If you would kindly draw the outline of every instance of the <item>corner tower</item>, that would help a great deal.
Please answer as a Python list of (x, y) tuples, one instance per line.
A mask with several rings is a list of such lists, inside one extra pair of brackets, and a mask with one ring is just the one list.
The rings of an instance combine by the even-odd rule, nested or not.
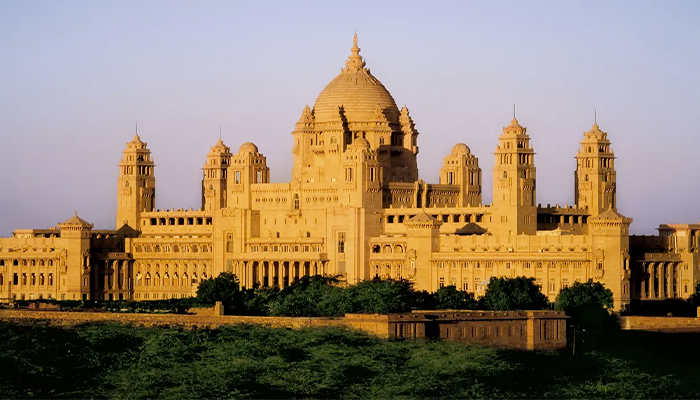
[(137, 133), (132, 141), (128, 143), (119, 165), (120, 170), (118, 180), (118, 199), (116, 221), (116, 230), (127, 224), (136, 231), (140, 229), (139, 220), (140, 213), (153, 211), (155, 207), (155, 188), (154, 165), (146, 142), (142, 142)]
[(590, 131), (584, 133), (584, 138), (581, 142), (581, 146), (576, 157), (577, 161), (577, 168), (575, 172), (575, 202), (578, 207), (587, 208), (591, 216), (595, 216), (608, 209), (616, 210), (616, 174), (614, 166), (614, 155), (610, 142), (607, 137), (607, 133), (600, 130), (596, 122)]
[(460, 189), (459, 203), (458, 207), (471, 206), (480, 206), (482, 201), (481, 192), (481, 169), (478, 164), (478, 158), (471, 154), (469, 147), (463, 143), (459, 143), (453, 147), (451, 154), (445, 157), (442, 168), (440, 170), (440, 184), (449, 185), (458, 185)]
[(536, 172), (534, 164), (534, 157), (535, 153), (530, 143), (530, 138), (526, 133), (527, 128), (520, 126), (515, 116), (510, 125), (503, 128), (503, 133), (499, 138), (499, 144), (495, 152), (495, 160), (493, 182), (493, 204), (494, 210), (492, 224), (494, 230), (502, 234), (525, 234), (532, 235), (536, 234), (537, 213), (536, 204)]
[(206, 211), (211, 211), (226, 207), (227, 195), (227, 170), (230, 165), (232, 156), (229, 149), (220, 138), (207, 155), (207, 160), (203, 168), (202, 193), (202, 209)]
[(227, 188), (230, 192), (227, 207), (248, 208), (252, 206), (251, 190), (253, 184), (269, 183), (270, 171), (266, 164), (266, 158), (259, 151), (257, 146), (249, 141), (240, 146), (239, 152), (231, 157), (231, 166), (228, 170)]

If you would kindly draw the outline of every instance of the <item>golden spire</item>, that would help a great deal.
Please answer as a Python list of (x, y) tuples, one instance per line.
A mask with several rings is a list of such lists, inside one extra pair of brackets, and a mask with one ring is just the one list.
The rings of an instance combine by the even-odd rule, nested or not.
[(362, 57), (359, 53), (360, 49), (358, 46), (357, 33), (354, 33), (353, 46), (351, 49), (351, 54), (346, 62), (346, 70), (353, 71), (358, 71), (365, 67), (366, 63), (364, 61)]

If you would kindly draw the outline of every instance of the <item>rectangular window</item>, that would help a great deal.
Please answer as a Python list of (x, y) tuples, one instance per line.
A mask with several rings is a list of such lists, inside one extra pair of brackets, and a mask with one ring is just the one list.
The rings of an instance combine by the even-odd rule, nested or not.
[(468, 291), (469, 287), (469, 286), (468, 282), (463, 282), (463, 286), (462, 290), (464, 291)]
[(340, 232), (338, 235), (338, 253), (344, 253), (345, 247), (345, 234), (344, 232)]
[(439, 288), (444, 288), (445, 286), (445, 279), (444, 277), (440, 277), (439, 280)]

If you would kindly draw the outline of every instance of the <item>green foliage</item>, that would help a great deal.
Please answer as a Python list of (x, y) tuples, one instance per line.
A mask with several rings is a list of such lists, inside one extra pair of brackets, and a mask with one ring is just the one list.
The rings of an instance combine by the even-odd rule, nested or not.
[(219, 276), (201, 281), (197, 289), (197, 299), (202, 304), (209, 305), (213, 305), (218, 301), (222, 302), (227, 313), (232, 314), (241, 314), (246, 308), (244, 305), (244, 294), (241, 290), (237, 277), (232, 273), (226, 272), (222, 272)]
[(481, 300), (485, 309), (502, 311), (513, 310), (540, 310), (550, 308), (546, 297), (541, 291), (540, 286), (536, 284), (534, 278), (522, 277), (516, 277), (514, 278), (492, 278), (487, 286), (484, 297)]
[(410, 282), (406, 280), (394, 280), (390, 279), (384, 280), (376, 278), (370, 281), (364, 281), (345, 289), (351, 309), (347, 312), (362, 313), (374, 313), (381, 314), (407, 312), (414, 308), (416, 298), (415, 293)]
[(270, 304), (270, 315), (285, 316), (342, 316), (349, 308), (343, 288), (339, 287), (340, 282), (337, 277), (316, 275), (314, 276), (304, 276), (282, 291)]
[(696, 283), (696, 284), (694, 293), (688, 298), (688, 303), (694, 307), (700, 307), (700, 281)]
[(600, 282), (595, 282), (591, 279), (584, 283), (576, 282), (571, 286), (561, 290), (556, 299), (555, 306), (557, 309), (566, 311), (587, 305), (595, 305), (605, 309), (611, 309), (613, 306), (613, 293)]
[(586, 283), (576, 282), (571, 286), (561, 290), (555, 301), (555, 309), (566, 311), (566, 314), (572, 317), (576, 326), (589, 329), (598, 329), (604, 327), (610, 316), (607, 310), (613, 307), (613, 293), (601, 283), (589, 279)]
[(434, 295), (435, 299), (434, 304), (434, 308), (439, 309), (476, 309), (478, 306), (478, 302), (467, 292), (458, 290), (454, 285), (450, 285), (441, 288), (436, 291)]
[(619, 331), (606, 335), (595, 341), (598, 345), (574, 357), (561, 353), (510, 351), (446, 341), (390, 341), (343, 329), (272, 329), (259, 326), (235, 325), (215, 329), (138, 328), (111, 324), (90, 324), (67, 328), (40, 326), (23, 326), (0, 323), (0, 398), (241, 398), (437, 398), (699, 398), (693, 361), (697, 359), (697, 334), (680, 340), (679, 346), (686, 349), (687, 358), (677, 358), (676, 341), (661, 340), (660, 333), (642, 333), (645, 337), (633, 338), (640, 332)]
[(21, 308), (25, 308), (31, 303), (55, 304), (63, 311), (86, 311), (109, 312), (132, 313), (169, 313), (182, 314), (186, 313), (188, 309), (199, 305), (199, 300), (193, 297), (188, 298), (141, 301), (129, 300), (65, 300), (47, 299), (27, 301), (17, 301), (16, 305)]

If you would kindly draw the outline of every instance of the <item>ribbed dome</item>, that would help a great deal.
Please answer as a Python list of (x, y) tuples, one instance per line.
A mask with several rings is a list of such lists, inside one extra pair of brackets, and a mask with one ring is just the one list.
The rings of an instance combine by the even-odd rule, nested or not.
[(240, 154), (251, 153), (257, 153), (259, 152), (258, 148), (255, 144), (250, 142), (246, 142), (240, 146), (239, 151)]
[(392, 96), (379, 80), (373, 76), (365, 66), (365, 62), (359, 54), (360, 49), (357, 45), (357, 35), (355, 35), (351, 54), (346, 62), (346, 66), (337, 77), (333, 79), (319, 95), (314, 105), (314, 115), (317, 123), (330, 122), (337, 113), (338, 105), (343, 107), (345, 117), (348, 123), (373, 121), (376, 117), (377, 106), (380, 105), (389, 123), (399, 123), (400, 112)]

